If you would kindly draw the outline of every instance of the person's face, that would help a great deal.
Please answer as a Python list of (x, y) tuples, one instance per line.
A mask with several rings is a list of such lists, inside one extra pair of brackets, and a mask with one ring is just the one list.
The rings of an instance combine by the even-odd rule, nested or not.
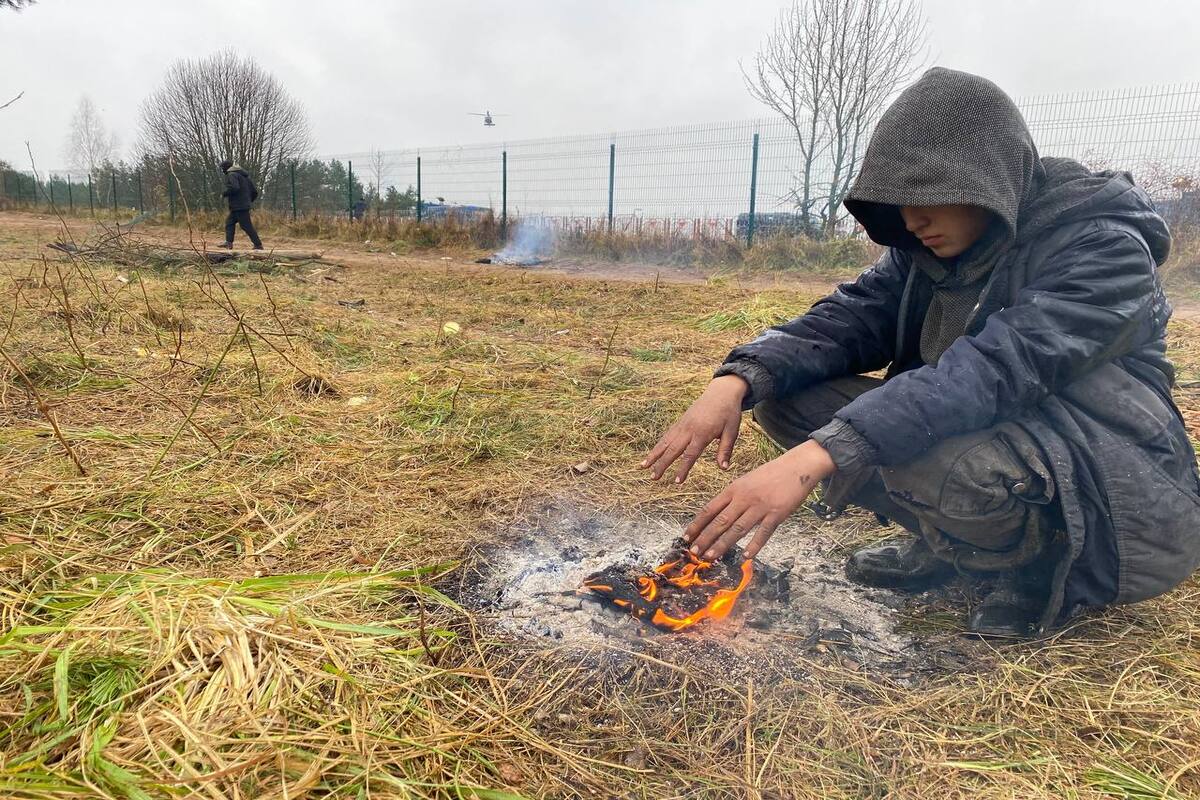
[(968, 205), (936, 205), (932, 206), (901, 206), (900, 212), (907, 230), (919, 239), (923, 245), (940, 258), (949, 258), (957, 256), (964, 252), (983, 236), (993, 218), (991, 212), (981, 207)]

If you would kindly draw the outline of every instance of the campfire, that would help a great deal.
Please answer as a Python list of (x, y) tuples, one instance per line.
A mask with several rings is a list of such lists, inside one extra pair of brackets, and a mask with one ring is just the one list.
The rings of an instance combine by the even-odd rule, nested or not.
[(570, 503), (547, 501), (497, 533), (496, 544), (480, 552), (444, 588), (452, 598), (483, 615), (498, 633), (612, 663), (621, 662), (626, 652), (648, 653), (656, 658), (734, 672), (746, 670), (759, 675), (768, 665), (790, 674), (805, 674), (807, 661), (860, 667), (906, 680), (930, 664), (965, 664), (961, 637), (921, 643), (897, 624), (907, 601), (903, 595), (855, 586), (844, 577), (835, 540), (819, 532), (792, 528), (774, 539), (771, 549), (747, 563), (736, 545), (720, 559), (696, 558), (678, 536), (678, 519), (617, 515)]
[(476, 259), (476, 263), (491, 263), (515, 266), (533, 266), (545, 263), (554, 249), (555, 237), (554, 229), (540, 218), (532, 218), (519, 221), (510, 241), (499, 251), (488, 257)]
[(536, 256), (508, 256), (497, 253), (489, 257), (476, 258), (474, 263), (485, 264), (502, 264), (512, 266), (534, 266), (546, 263), (546, 259)]
[(681, 541), (669, 559), (651, 570), (636, 571), (619, 564), (589, 575), (582, 585), (607, 603), (626, 611), (643, 622), (665, 631), (681, 631), (707, 619), (720, 620), (729, 616), (742, 593), (750, 586), (754, 573), (752, 560), (740, 560), (735, 550), (716, 561), (703, 560), (689, 551)]

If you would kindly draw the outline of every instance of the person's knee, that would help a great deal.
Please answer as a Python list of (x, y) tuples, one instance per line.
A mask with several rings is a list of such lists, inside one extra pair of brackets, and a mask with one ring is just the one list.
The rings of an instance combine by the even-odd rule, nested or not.
[(838, 411), (863, 393), (880, 385), (882, 380), (861, 376), (848, 376), (833, 379), (804, 389), (785, 398), (764, 400), (754, 407), (753, 417), (772, 440), (784, 448), (794, 447), (808, 439), (811, 433), (827, 425)]
[(806, 418), (802, 407), (793, 402), (794, 398), (784, 401), (771, 399), (763, 401), (754, 406), (751, 413), (753, 418), (763, 431), (776, 445), (785, 450), (794, 447), (808, 439), (809, 435), (819, 426), (811, 426), (811, 420)]
[(1054, 489), (1044, 463), (993, 432), (981, 432), (945, 441), (911, 462), (881, 469), (881, 476), (890, 498), (946, 533), (986, 547), (1001, 548), (1011, 545), (1020, 532), (1032, 506), (1046, 507), (1053, 499)]

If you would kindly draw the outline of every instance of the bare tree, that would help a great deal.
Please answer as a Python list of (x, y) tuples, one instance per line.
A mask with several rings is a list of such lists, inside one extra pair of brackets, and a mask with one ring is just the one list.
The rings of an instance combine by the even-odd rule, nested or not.
[(65, 148), (65, 155), (72, 169), (94, 174), (97, 168), (114, 158), (118, 146), (115, 135), (108, 130), (93, 102), (86, 96), (82, 96), (70, 123), (70, 130)]
[(373, 181), (373, 202), (377, 219), (381, 215), (382, 197), (382, 183), (384, 175), (390, 165), (388, 156), (385, 152), (376, 148), (372, 148), (369, 153), (368, 165)]
[(178, 61), (169, 68), (163, 84), (141, 105), (140, 146), (144, 157), (175, 160), (180, 178), (191, 184), (184, 191), (202, 192), (206, 200), (217, 177), (216, 165), (226, 157), (240, 164), (265, 185), (280, 166), (306, 155), (312, 147), (308, 119), (301, 105), (287, 93), (282, 84), (253, 60), (228, 49), (203, 59)]
[(0, 8), (8, 8), (19, 11), (26, 7), (36, 4), (36, 0), (0, 0)]
[(808, 4), (797, 1), (781, 12), (775, 26), (756, 55), (752, 72), (747, 72), (743, 64), (743, 76), (750, 94), (784, 118), (796, 137), (801, 154), (801, 173), (794, 177), (800, 184), (793, 191), (793, 199), (807, 225), (815, 203), (813, 195), (813, 170), (819, 159), (828, 146), (822, 125), (824, 115), (826, 38), (828, 33), (823, 27), (812, 24)]
[(784, 9), (749, 70), (742, 68), (749, 93), (784, 118), (795, 135), (802, 158), (792, 197), (807, 226), (812, 219), (819, 220), (822, 233), (832, 233), (840, 218), (840, 206), (859, 167), (870, 132), (889, 100), (923, 62), (927, 35), (925, 19), (919, 0), (793, 0), (791, 7)]

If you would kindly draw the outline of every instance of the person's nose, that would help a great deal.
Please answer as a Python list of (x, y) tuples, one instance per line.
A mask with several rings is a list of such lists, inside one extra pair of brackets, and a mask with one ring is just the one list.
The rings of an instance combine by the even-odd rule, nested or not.
[(906, 207), (901, 210), (901, 215), (907, 230), (915, 235), (929, 224), (929, 216), (917, 210)]

